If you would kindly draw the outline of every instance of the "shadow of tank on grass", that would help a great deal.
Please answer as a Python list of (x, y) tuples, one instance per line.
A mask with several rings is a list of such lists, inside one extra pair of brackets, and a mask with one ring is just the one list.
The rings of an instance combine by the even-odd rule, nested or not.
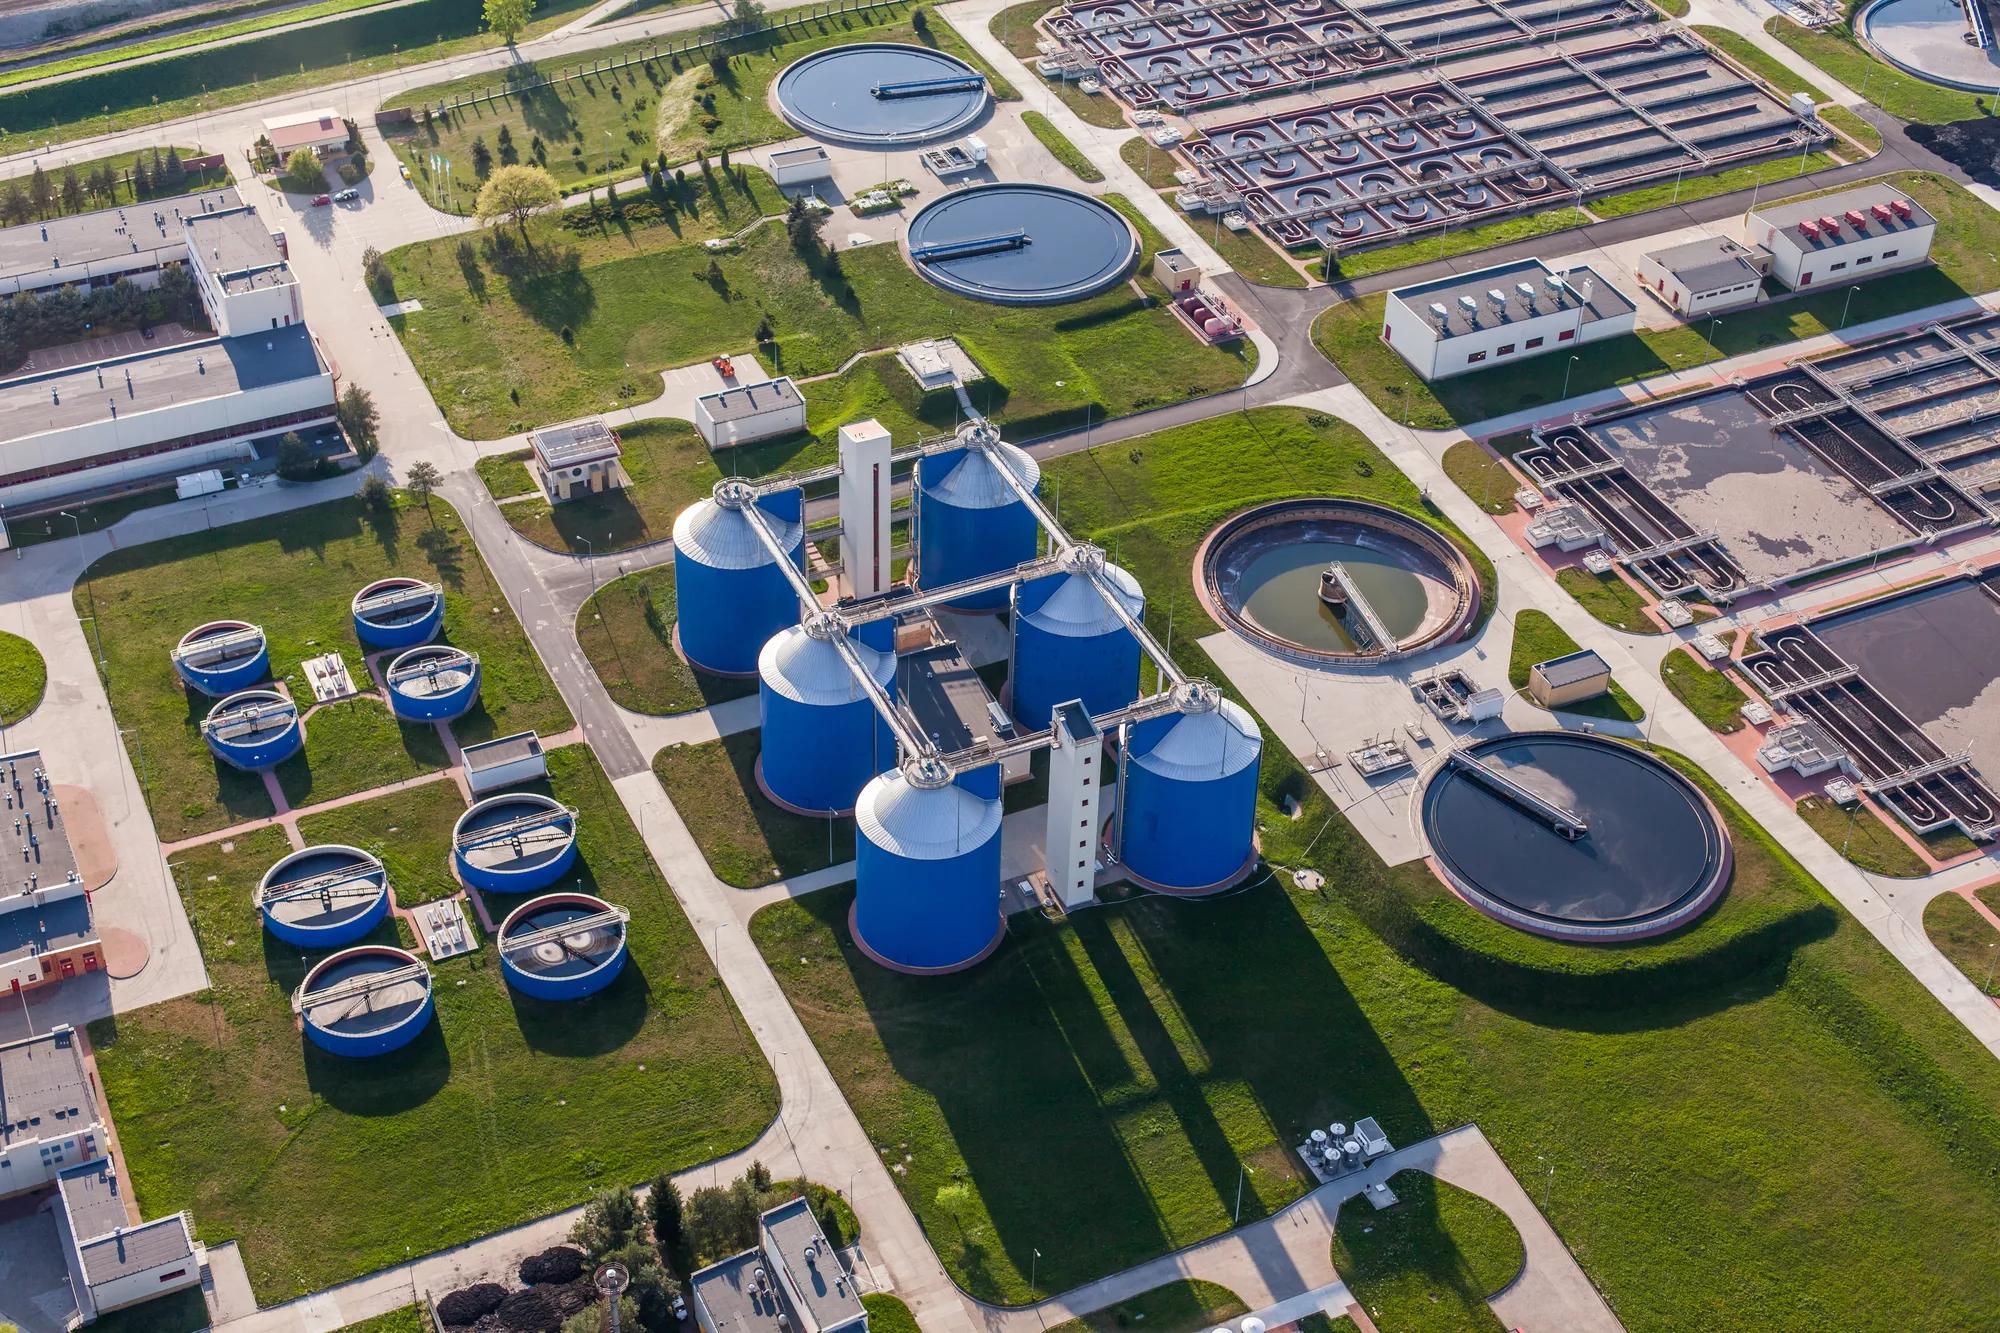
[[(652, 1007), (652, 989), (637, 961), (628, 957), (617, 979), (598, 993), (576, 1000), (546, 1001), (526, 996), (510, 985), (506, 987), (523, 1039), (536, 1053), (569, 1058), (596, 1058), (619, 1050), (639, 1034)], [(580, 882), (560, 885), (561, 892), (597, 893), (587, 876)], [(502, 899), (511, 909), (526, 901), (526, 897)]]
[(299, 1040), (308, 1089), (334, 1109), (353, 1116), (384, 1117), (407, 1113), (436, 1096), (450, 1080), (452, 1061), (439, 1016), (434, 1014), (410, 1044), (380, 1055), (359, 1058), (333, 1055), (312, 1044), (302, 1033)]

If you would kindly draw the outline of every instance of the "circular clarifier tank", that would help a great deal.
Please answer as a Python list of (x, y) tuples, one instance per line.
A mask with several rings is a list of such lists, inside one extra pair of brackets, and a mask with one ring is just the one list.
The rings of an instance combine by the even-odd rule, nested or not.
[(1552, 731), (1511, 734), (1474, 742), (1450, 753), (1432, 772), (1423, 791), (1420, 816), (1435, 862), (1447, 883), (1477, 908), (1517, 928), (1556, 938), (1587, 941), (1623, 941), (1654, 935), (1687, 923), (1709, 908), (1728, 882), (1732, 861), (1728, 837), (1712, 807), (1690, 781), (1636, 748), (1599, 737)]
[(384, 673), (391, 709), (399, 719), (422, 722), (454, 720), (469, 711), (477, 699), (480, 682), (480, 664), (477, 656), (448, 645), (435, 644), (416, 647), (398, 655)]
[(1478, 612), (1478, 581), (1469, 561), (1456, 545), (1426, 524), (1386, 507), (1350, 500), (1300, 499), (1260, 506), (1231, 517), (1209, 535), (1196, 557), (1196, 588), (1209, 612), (1259, 646), (1289, 658), (1331, 664), (1401, 656), (1461, 636)]
[(628, 911), (593, 896), (576, 893), (558, 893), (535, 898), (513, 911), (501, 925), (497, 942), (504, 976), (511, 986), (532, 998), (555, 1001), (579, 999), (602, 990), (615, 980), (626, 963)]
[(986, 110), (989, 96), (984, 77), (970, 65), (948, 54), (918, 46), (883, 43), (856, 43), (812, 53), (788, 66), (775, 81), (774, 94), (780, 112), (795, 128), (825, 141), (883, 147), (915, 144), (956, 134), (973, 124)]
[(1040, 184), (1011, 183), (987, 185), (950, 193), (929, 204), (912, 219), (905, 238), (906, 252), (917, 271), (935, 284), (961, 295), (999, 303), (1036, 304), (1070, 301), (1089, 296), (1123, 279), (1139, 254), (1138, 236), (1126, 219), (1107, 204), (1076, 191)]
[(461, 816), (454, 828), (453, 857), (458, 874), (467, 884), (484, 892), (533, 893), (548, 887), (568, 870), (576, 855), (576, 813), (549, 797), (531, 792), (510, 792), (483, 800)]
[(438, 633), (444, 615), (444, 596), (441, 586), (412, 578), (390, 577), (371, 583), (355, 594), (351, 604), (355, 632), (360, 641), (369, 649), (405, 648), (428, 642)]
[(335, 953), (310, 969), (292, 1000), (294, 1012), (301, 1018), (305, 1036), (315, 1045), (332, 1054), (345, 1057), (379, 1056), (410, 1044), (430, 1022), (433, 1012), (432, 978), (428, 966), (409, 951), (385, 945), (363, 945)]
[(177, 673), (188, 686), (211, 697), (221, 697), (258, 683), (269, 675), (268, 643), (261, 627), (239, 620), (218, 620), (197, 627), (182, 637), (171, 655)]
[(217, 702), (202, 723), (203, 735), (215, 757), (238, 769), (253, 771), (271, 768), (296, 754), (304, 745), (304, 723), (294, 702), (283, 693), (267, 689), (243, 690)]
[(305, 949), (332, 949), (351, 944), (367, 935), (389, 913), (390, 903), (386, 872), (380, 860), (362, 849), (342, 844), (324, 844), (294, 852), (274, 864), (261, 880), (254, 900), (269, 933), (288, 944)]
[(1981, 48), (1966, 39), (1969, 31), (1963, 8), (1953, 0), (1878, 0), (1862, 9), (1854, 24), (1866, 42), (1899, 68), (1930, 82), (1973, 91), (2000, 91), (2000, 52), (1992, 47)]

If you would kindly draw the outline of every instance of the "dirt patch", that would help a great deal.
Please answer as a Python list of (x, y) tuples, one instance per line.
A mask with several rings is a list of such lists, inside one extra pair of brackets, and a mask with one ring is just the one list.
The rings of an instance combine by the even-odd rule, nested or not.
[(679, 163), (692, 159), (697, 151), (705, 146), (711, 126), (704, 125), (703, 121), (714, 117), (698, 98), (715, 90), (714, 74), (708, 64), (700, 64), (675, 76), (660, 90), (655, 130), (655, 148), (671, 162)]
[(1938, 125), (1912, 124), (1907, 131), (1910, 138), (1966, 172), (1975, 181), (1986, 186), (2000, 188), (2000, 119), (1985, 117)]

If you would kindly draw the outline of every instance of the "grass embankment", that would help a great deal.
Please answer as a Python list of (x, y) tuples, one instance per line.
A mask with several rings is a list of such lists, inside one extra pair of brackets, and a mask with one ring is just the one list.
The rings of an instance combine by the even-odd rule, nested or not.
[[(990, 31), (1009, 51), (1032, 69), (1039, 56), (1037, 45), (1040, 35), (1033, 26), (1037, 20), (1059, 6), (1052, 0), (1029, 0), (998, 12), (989, 23)], [(1121, 108), (1109, 93), (1085, 94), (1073, 80), (1043, 80), (1029, 97), (1053, 96), (1087, 123), (1100, 128), (1123, 128), (1126, 124)]]
[(1874, 126), (1848, 107), (1835, 104), (1829, 104), (1819, 109), (1818, 113), (1822, 121), (1855, 141), (1869, 155), (1879, 152), (1883, 145), (1881, 134)]
[[(1236, 233), (1218, 222), (1202, 230), (1211, 247), (1239, 276), (1262, 285), (1301, 290), (1309, 285), (1308, 280), (1292, 263), (1253, 228)], [(1143, 135), (1127, 140), (1120, 148), (1121, 158), (1152, 188), (1168, 195), (1180, 188), (1173, 176), (1177, 163), (1171, 154), (1154, 147)]]
[[(1517, 691), (1526, 689), (1533, 665), (1579, 651), (1580, 645), (1543, 612), (1530, 609), (1519, 613), (1515, 620), (1509, 670), (1509, 683)], [(1613, 680), (1605, 695), (1564, 706), (1553, 711), (1634, 723), (1644, 720), (1645, 711)]]
[[(769, 103), (769, 84), (786, 65), (818, 49), (860, 41), (922, 44), (987, 69), (946, 23), (933, 16), (920, 34), (910, 23), (911, 4), (895, 3), (876, 9), (824, 16), (782, 12), (771, 17), (769, 30), (737, 40), (722, 68), (714, 68), (702, 53), (644, 59), (620, 69), (586, 72), (590, 66), (650, 56), (664, 46), (721, 35), (721, 24), (664, 40), (645, 38), (482, 73), (410, 91), (390, 99), (395, 106), (450, 106), (460, 98), (505, 93), (498, 99), (465, 105), (389, 141), (397, 157), (411, 169), (416, 186), (435, 207), (469, 214), (484, 176), (475, 169), (474, 141), (484, 141), (494, 167), (503, 163), (499, 132), (504, 128), (520, 161), (547, 166), (566, 193), (632, 180), (663, 154), (671, 166), (796, 135)], [(449, 176), (432, 170), (432, 155), (451, 162)], [(1013, 92), (987, 68), (999, 96)], [(550, 86), (524, 86), (536, 78), (555, 78)]]
[(756, 692), (756, 682), (724, 680), (694, 672), (673, 649), (673, 633), (677, 617), (673, 567), (667, 565), (626, 575), (604, 586), (580, 609), (576, 627), (577, 638), (592, 668), (617, 704), (635, 712), (660, 715), (680, 713)]
[(1559, 570), (1556, 576), (1558, 584), (1598, 621), (1624, 632), (1638, 634), (1656, 634), (1663, 631), (1644, 614), (1646, 600), (1636, 589), (1613, 573), (1598, 575), (1574, 566)]
[(1162, 191), (1173, 191), (1180, 187), (1174, 175), (1180, 164), (1171, 152), (1158, 148), (1143, 134), (1125, 140), (1120, 149), (1121, 159), (1138, 174), (1149, 187)]
[[(755, 782), (755, 767), (761, 744), (761, 731), (751, 730), (704, 743), (668, 746), (654, 756), (653, 769), (718, 879), (737, 888), (753, 888), (852, 859), (855, 851), (853, 817), (813, 818), (795, 814), (772, 803)], [(884, 755), (881, 768), (893, 766), (894, 755)]]
[(1470, 227), (1451, 229), (1399, 244), (1363, 249), (1339, 256), (1328, 279), (1335, 282), (1363, 277), (1545, 236), (1588, 224), (1592, 219), (1585, 212), (1571, 205)]
[(322, 0), (312, 4), (257, 13), (259, 4), (230, 7), (229, 11), (250, 10), (253, 16), (229, 22), (202, 21), (209, 16), (191, 15), (153, 25), (176, 30), (148, 37), (137, 31), (125, 31), (117, 43), (55, 59), (44, 59), (0, 72), (0, 87), (36, 80), (62, 77), (109, 64), (125, 63), (178, 50), (238, 38), (273, 28), (319, 19), (380, 4), (388, 0)]
[(868, 1314), (870, 1333), (920, 1333), (920, 1328), (912, 1312), (899, 1298), (887, 1293), (867, 1293), (861, 1299)]
[(1947, 892), (1938, 895), (1927, 904), (1923, 919), (1925, 930), (1931, 941), (1984, 995), (1992, 996), (2000, 994), (2000, 932), (1957, 893)]
[(1235, 1293), (1218, 1284), (1196, 1279), (1171, 1282), (1101, 1310), (1051, 1326), (1048, 1333), (1107, 1333), (1141, 1327), (1149, 1333), (1201, 1333), (1249, 1312), (1249, 1308)]
[[(434, 496), (429, 512), (399, 496), (393, 510), (373, 512), (357, 500), (344, 500), (111, 552), (91, 566), (73, 596), (86, 633), (104, 655), (106, 687), (118, 725), (135, 733), (131, 757), (141, 774), (158, 834), (169, 843), (273, 812), (261, 780), (221, 765), (207, 749), (199, 727), (213, 701), (183, 691), (167, 654), (183, 633), (207, 621), (235, 617), (263, 626), (269, 641), (272, 671), (301, 702), (313, 697), (300, 664), (307, 658), (339, 650), (358, 686), (368, 687), (362, 648), (353, 635), (349, 598), (367, 582), (394, 574), (438, 581), (447, 594), (443, 639), (481, 657), (481, 702), (451, 727), (461, 744), (531, 728), (546, 734), (567, 729), (571, 718), (452, 506)], [(289, 797), (300, 804), (325, 800), (442, 765), (445, 756), (432, 727), (400, 727), (380, 701), (362, 699), (323, 710), (308, 721), (306, 751), (277, 770)]]
[(1380, 293), (1331, 308), (1313, 326), (1314, 343), (1386, 414), (1422, 429), (1448, 429), (1559, 401), (1566, 381), (1569, 395), (1578, 396), (1919, 309), (2000, 287), (2000, 216), (1946, 177), (1924, 171), (1884, 176), (1936, 215), (1940, 222), (1933, 248), (1935, 267), (1891, 273), (1852, 288), (1834, 285), (1811, 295), (1772, 302), (1712, 320), (1604, 340), (1580, 348), (1565, 382), (1565, 357), (1559, 353), (1517, 366), (1500, 367), (1425, 384), (1380, 336), (1384, 299)]
[[(289, 847), (277, 828), (179, 853), (170, 862), (208, 971), (212, 989), (91, 1024), (99, 1069), (140, 1204), (152, 1214), (189, 1208), (206, 1243), (237, 1238), (259, 1304), (268, 1305), (583, 1202), (593, 1191), (710, 1159), (751, 1143), (778, 1107), (774, 1082), (605, 774), (581, 745), (549, 751), (550, 794), (581, 810), (579, 869), (563, 885), (630, 907), (629, 963), (613, 986), (587, 1000), (551, 1005), (509, 991), (489, 950), (434, 965), (437, 1018), (403, 1051), (363, 1061), (324, 1056), (301, 1040), (288, 1002), (306, 961), (262, 931), (250, 899), (259, 875)], [(428, 855), (441, 865), (449, 855), (449, 829), (431, 829)], [(619, 1132), (579, 1135), (578, 1125), (615, 1126)], [(370, 938), (394, 941), (393, 923)]]
[(1700, 660), (1685, 647), (1673, 649), (1664, 656), (1659, 667), (1660, 676), (1669, 691), (1713, 731), (1724, 735), (1736, 732), (1745, 725), (1739, 710), (1749, 699), (1728, 674)]
[(1765, 22), (1765, 32), (1821, 69), (1832, 79), (1863, 96), (1889, 114), (1904, 122), (1938, 124), (1990, 115), (1988, 99), (1972, 93), (1950, 89), (1907, 74), (1876, 57), (1862, 46), (1851, 30), (1851, 13), (1847, 22), (1816, 30), (1805, 28), (1782, 17), (1774, 17)]
[(1787, 96), (1802, 92), (1808, 94), (1816, 104), (1829, 101), (1828, 95), (1812, 82), (1802, 77), (1748, 38), (1732, 30), (1716, 26), (1699, 24), (1691, 26), (1691, 30), (1734, 62)]
[(1056, 161), (1080, 180), (1087, 183), (1101, 183), (1105, 178), (1103, 172), (1059, 129), (1041, 112), (1029, 110), (1021, 113), (1022, 122)]
[[(623, 465), (630, 481), (626, 487), (553, 505), (541, 496), (500, 506), (499, 511), (515, 531), (539, 545), (556, 551), (603, 554), (670, 538), (673, 517), (687, 505), (708, 495), (721, 474), (695, 427), (681, 420), (657, 419), (632, 423), (619, 430)], [(529, 490), (535, 489), (521, 453), (481, 461), (481, 475), (512, 489), (524, 479)]]
[(1452, 444), (1442, 456), (1441, 465), (1447, 476), (1486, 513), (1496, 515), (1512, 514), (1516, 507), (1512, 496), (1522, 483), (1501, 462), (1475, 442), (1467, 440)]
[(1688, 0), (1649, 0), (1652, 5), (1671, 18), (1684, 18), (1689, 14), (1691, 6)]
[[(102, 68), (62, 82), (0, 93), (0, 154), (209, 113), (217, 109), (370, 77), (401, 67), (503, 46), (500, 36), (483, 31), (481, 8), (464, 0), (416, 0), (411, 4), (373, 6), (319, 25), (264, 34), (231, 45), (224, 54), (195, 47), (140, 64)], [(540, 0), (524, 40), (561, 25), (592, 0)]]
[[(165, 183), (136, 191), (133, 171), (135, 158), (143, 158), (149, 177), (153, 170), (156, 155), (163, 170), (168, 149), (163, 147), (140, 154), (120, 154), (64, 163), (51, 160), (40, 163), (54, 191), (47, 218), (131, 204), (230, 184), (234, 177), (226, 165), (196, 171), (184, 169), (179, 185), (170, 188)], [(81, 184), (105, 167), (111, 168), (116, 179), (109, 197), (86, 193), (78, 208), (67, 207), (62, 199), (61, 188), (67, 171), (73, 170)], [(0, 179), (0, 194), (18, 185), (26, 193), (34, 172), (33, 168)], [(183, 162), (200, 155), (195, 149), (177, 145), (173, 150)]]
[(1903, 878), (1916, 878), (1929, 874), (1929, 866), (1899, 837), (1888, 821), (1871, 807), (1858, 802), (1844, 809), (1822, 796), (1808, 796), (1796, 802), (1796, 812), (1832, 848), (1861, 869), (1880, 875)]
[[(425, 309), (391, 321), (455, 431), (478, 439), (654, 398), (660, 392), (656, 372), (723, 354), (756, 351), (779, 372), (803, 376), (834, 370), (855, 354), (937, 336), (955, 336), (990, 377), (971, 390), (991, 414), (1025, 436), (1081, 423), (1087, 410), (1096, 420), (1234, 386), (1249, 373), (1245, 352), (1199, 346), (1168, 310), (1149, 306), (1124, 285), (1059, 308), (1003, 307), (950, 295), (912, 273), (893, 244), (841, 250), (837, 273), (822, 259), (804, 263), (775, 222), (754, 229), (736, 252), (713, 256), (668, 226), (628, 208), (629, 231), (595, 230), (572, 214), (564, 225), (544, 224), (534, 255), (502, 254), (490, 232), (476, 251), (456, 238), (417, 243), (388, 256), (399, 299), (420, 298)], [(765, 208), (758, 173), (742, 184), (718, 171), (695, 182), (716, 217), (727, 203), (732, 230)], [(776, 340), (759, 348), (756, 332), (767, 318)], [(870, 375), (904, 374), (887, 364)]]
[(1415, 1332), (1502, 1328), (1486, 1301), (1518, 1276), (1526, 1260), (1524, 1243), (1507, 1215), (1485, 1199), (1421, 1171), (1410, 1169), (1395, 1173), (1386, 1183), (1399, 1199), (1395, 1205), (1379, 1212), (1358, 1197), (1341, 1206), (1336, 1222), (1332, 1261), (1359, 1303), (1384, 1327)]
[(346, 1326), (337, 1333), (433, 1333), (431, 1321), (424, 1306), (412, 1304)]
[(448, 855), (439, 855), (439, 848), (449, 848), (454, 825), (467, 808), (455, 781), (440, 779), (306, 816), (297, 822), (307, 844), (331, 843), (359, 847), (381, 859), (398, 905), (405, 908), (451, 896), (460, 890)]
[(1704, 175), (1687, 175), (1677, 181), (1661, 181), (1629, 191), (1593, 199), (1587, 206), (1601, 218), (1611, 219), (1720, 195), (1788, 181), (1840, 164), (1840, 159), (1826, 152), (1814, 151), (1799, 155), (1768, 159)]
[[(1754, 1308), (1761, 1327), (1806, 1330), (1857, 1316), (1874, 1327), (1979, 1323), (1990, 1308), (1990, 1219), (2000, 1199), (2000, 1071), (1986, 1052), (1709, 779), (1683, 765), (1723, 814), (1737, 853), (1730, 892), (1697, 926), (1652, 941), (1590, 949), (1527, 937), (1473, 911), (1418, 864), (1388, 869), (1287, 751), (1267, 734), (1260, 776), (1260, 845), (1275, 864), (1320, 869), (1328, 887), (1305, 893), (1281, 875), (1217, 902), (1141, 897), (1053, 923), (1016, 916), (1001, 951), (972, 971), (943, 979), (898, 977), (863, 961), (845, 931), (851, 892), (835, 889), (766, 909), (752, 932), (874, 1142), (895, 1147), (900, 1187), (955, 1278), (985, 1300), (1027, 1301), (1031, 1250), (1041, 1250), (1038, 1288), (1057, 1291), (1229, 1228), (1239, 1178), (1245, 1222), (1265, 1216), (1305, 1189), (1289, 1149), (1311, 1125), (1375, 1114), (1399, 1144), (1476, 1121), (1520, 1178), (1550, 1179), (1547, 1212), (1627, 1327), (1707, 1327)], [(1189, 673), (1213, 676), (1186, 563), (1248, 455), (1283, 463), (1271, 484), (1329, 489), (1314, 462), (1369, 455), (1320, 447), (1270, 448), (1276, 414), (1252, 413), (1162, 484), (1126, 469), (1127, 446), (1051, 462), (1063, 481), (1065, 517), (1080, 535), (1117, 543), (1149, 591), (1147, 614)], [(1631, 1145), (1707, 1136), (1703, 1171)], [(1798, 1107), (1838, 1102), (1848, 1130), (1834, 1135)], [(1020, 1106), (1064, 1127), (1062, 1135), (1022, 1135)], [(1982, 1239), (1940, 1252), (1933, 1238), (1948, 1226)], [(1355, 484), (1387, 491), (1386, 466)]]
[(46, 687), (47, 671), (45, 659), (33, 643), (25, 638), (0, 630), (0, 725), (10, 725), (21, 721), (39, 705)]

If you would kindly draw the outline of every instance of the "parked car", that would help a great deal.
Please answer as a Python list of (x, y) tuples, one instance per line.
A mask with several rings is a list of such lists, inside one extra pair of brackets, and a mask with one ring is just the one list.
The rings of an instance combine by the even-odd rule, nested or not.
[(406, 183), (412, 180), (410, 168), (407, 164), (399, 164), (399, 172), (401, 177)]
[(313, 206), (323, 206), (331, 204), (331, 196), (323, 193), (315, 197), (312, 201)]
[(335, 193), (332, 197), (334, 202), (341, 203), (352, 202), (360, 197), (358, 189), (354, 188), (348, 188)]

